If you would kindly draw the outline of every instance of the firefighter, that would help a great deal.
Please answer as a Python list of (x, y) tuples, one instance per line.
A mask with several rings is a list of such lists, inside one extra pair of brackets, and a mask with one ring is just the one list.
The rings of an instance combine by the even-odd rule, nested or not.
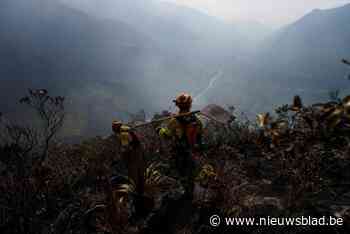
[(198, 117), (193, 113), (191, 113), (192, 101), (192, 97), (188, 94), (182, 93), (173, 101), (179, 110), (179, 116), (172, 117), (166, 126), (167, 127), (157, 128), (160, 137), (164, 138), (171, 139), (173, 143), (173, 153), (177, 175), (180, 177), (180, 181), (185, 190), (185, 195), (192, 199), (193, 195), (194, 180), (197, 168), (196, 157), (201, 149), (202, 141), (202, 124)]
[(138, 195), (143, 195), (144, 191), (144, 181), (145, 163), (142, 146), (139, 136), (128, 126), (119, 121), (113, 121), (112, 125), (112, 129), (118, 141), (121, 148), (121, 160), (125, 165), (127, 169), (128, 173), (128, 177), (133, 181), (136, 187), (136, 191)]

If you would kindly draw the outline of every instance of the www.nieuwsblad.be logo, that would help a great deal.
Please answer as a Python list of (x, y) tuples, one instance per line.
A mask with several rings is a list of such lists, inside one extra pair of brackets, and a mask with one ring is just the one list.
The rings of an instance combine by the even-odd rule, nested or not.
[[(343, 226), (343, 219), (339, 217), (334, 217), (330, 216), (328, 217), (324, 216), (319, 218), (309, 216), (293, 217), (288, 217), (290, 218), (285, 217), (281, 218), (282, 217), (273, 217), (267, 216), (269, 217), (254, 218), (250, 217), (242, 218), (241, 217), (229, 218), (227, 217), (223, 219), (226, 226)], [(213, 227), (218, 227), (221, 223), (221, 219), (219, 215), (214, 215), (210, 217), (209, 223)]]

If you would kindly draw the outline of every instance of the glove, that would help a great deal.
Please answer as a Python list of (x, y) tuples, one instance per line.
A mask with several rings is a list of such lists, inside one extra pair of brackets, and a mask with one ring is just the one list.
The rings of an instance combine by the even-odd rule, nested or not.
[(157, 128), (157, 133), (158, 133), (160, 137), (169, 137), (171, 134), (169, 129), (165, 128), (159, 128), (158, 130)]

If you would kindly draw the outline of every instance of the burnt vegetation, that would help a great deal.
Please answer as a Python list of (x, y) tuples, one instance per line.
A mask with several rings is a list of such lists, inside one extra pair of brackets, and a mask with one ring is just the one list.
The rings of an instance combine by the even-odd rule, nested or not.
[[(145, 195), (137, 194), (133, 182), (126, 178), (120, 160), (120, 148), (113, 136), (105, 138), (98, 137), (73, 145), (57, 142), (55, 137), (63, 124), (65, 114), (63, 97), (51, 97), (46, 90), (32, 90), (19, 102), (30, 108), (37, 117), (34, 125), (8, 120), (3, 113), (0, 117), (0, 232), (33, 234), (44, 233), (66, 234), (72, 233), (230, 233), (237, 231), (244, 233), (271, 233), (271, 231), (294, 233), (314, 232), (319, 229), (334, 233), (349, 233), (350, 224), (350, 96), (340, 97), (340, 93), (333, 93), (329, 102), (304, 105), (301, 97), (295, 96), (291, 104), (280, 106), (272, 113), (257, 114), (257, 121), (251, 121), (242, 114), (238, 115), (234, 107), (227, 108), (234, 120), (224, 124), (207, 119), (205, 126), (204, 150), (198, 160), (201, 167), (195, 182), (194, 198), (192, 203), (182, 199), (183, 192), (180, 183), (169, 174), (171, 152), (167, 142), (162, 142), (154, 131), (157, 126), (150, 125), (140, 129), (147, 166), (145, 173)], [(312, 227), (297, 227), (293, 226), (259, 228), (255, 227), (209, 227), (209, 217), (216, 213), (223, 217), (295, 217), (303, 215), (316, 217), (327, 216), (343, 217), (344, 226)], [(142, 206), (144, 212), (134, 212), (137, 204)], [(349, 61), (343, 60), (345, 64), (350, 65)]]

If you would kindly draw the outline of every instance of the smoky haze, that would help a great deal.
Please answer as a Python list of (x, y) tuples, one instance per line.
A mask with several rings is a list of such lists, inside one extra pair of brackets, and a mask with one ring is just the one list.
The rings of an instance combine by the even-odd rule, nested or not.
[(291, 23), (314, 9), (326, 9), (340, 6), (350, 2), (349, 0), (311, 0), (307, 1), (303, 0), (296, 0), (292, 1), (286, 0), (262, 0), (258, 1), (250, 0), (222, 0), (218, 1), (214, 0), (162, 0), (164, 1), (173, 2), (198, 9), (208, 13), (208, 14), (222, 18), (228, 21), (255, 21), (263, 23), (271, 27), (279, 27)]
[[(285, 11), (284, 1), (261, 1), (250, 6), (242, 1), (234, 1), (234, 8), (231, 1), (195, 1), (178, 1), (131, 0), (2, 0), (0, 4), (0, 52), (2, 57), (0, 69), (1, 95), (0, 110), (16, 115), (16, 99), (25, 94), (27, 88), (47, 88), (55, 94), (66, 96), (68, 112), (63, 135), (70, 136), (104, 135), (110, 132), (110, 123), (114, 118), (126, 120), (142, 109), (150, 116), (165, 109), (176, 111), (171, 101), (178, 92), (187, 91), (194, 96), (195, 108), (200, 108), (208, 104), (233, 105), (252, 116), (257, 112), (271, 109), (273, 104), (285, 103), (296, 93), (303, 95), (308, 100), (318, 100), (327, 96), (328, 90), (344, 86), (344, 76), (347, 72), (338, 62), (339, 58), (350, 53), (348, 42), (350, 38), (348, 26), (350, 11), (349, 5), (335, 9), (308, 11), (312, 8), (323, 8), (337, 5), (345, 1), (313, 1), (303, 4), (299, 1), (290, 4), (288, 19), (281, 18)], [(293, 19), (293, 23), (278, 30), (270, 30), (271, 26), (288, 22)], [(294, 12), (294, 7), (303, 10)], [(248, 13), (253, 17), (247, 18)]]

